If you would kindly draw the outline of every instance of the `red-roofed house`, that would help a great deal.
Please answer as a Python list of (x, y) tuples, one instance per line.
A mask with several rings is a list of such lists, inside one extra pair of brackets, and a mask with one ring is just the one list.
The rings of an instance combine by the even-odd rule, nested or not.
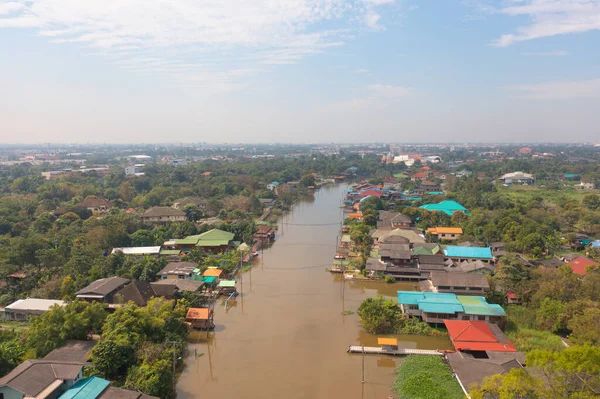
[(364, 198), (370, 196), (378, 197), (378, 198), (382, 196), (382, 192), (378, 190), (374, 190), (370, 189), (362, 192), (357, 196), (360, 198)]
[(572, 272), (581, 276), (584, 276), (588, 267), (595, 269), (598, 267), (598, 263), (588, 258), (582, 257), (577, 257), (572, 261), (568, 264), (571, 268)]
[(412, 181), (425, 180), (428, 178), (428, 173), (423, 172), (419, 172), (412, 175), (411, 178)]
[(521, 302), (520, 297), (518, 294), (511, 290), (509, 290), (506, 292), (506, 296), (508, 304), (520, 304)]
[(484, 351), (507, 352), (517, 352), (517, 350), (502, 332), (498, 326), (482, 321), (456, 320), (444, 320), (447, 329), (451, 340), (456, 350), (461, 351)]

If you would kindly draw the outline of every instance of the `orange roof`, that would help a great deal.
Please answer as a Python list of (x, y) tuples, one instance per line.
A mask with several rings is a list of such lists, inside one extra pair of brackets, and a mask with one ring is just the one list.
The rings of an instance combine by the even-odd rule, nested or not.
[(362, 213), (350, 213), (348, 216), (348, 218), (353, 219), (361, 219), (362, 217)]
[(586, 269), (589, 267), (597, 268), (598, 263), (590, 259), (583, 257), (578, 257), (569, 263), (569, 267), (570, 266), (574, 274), (577, 274), (583, 277), (586, 273)]
[(398, 344), (398, 340), (394, 338), (378, 338), (378, 345), (382, 345), (397, 346)]
[(220, 269), (212, 268), (208, 268), (203, 274), (203, 276), (208, 277), (212, 276), (217, 277), (219, 277), (222, 273), (223, 271)]
[(213, 173), (209, 171), (205, 172), (203, 172), (202, 175), (205, 176), (209, 176)]
[(444, 320), (447, 329), (451, 340), (456, 350), (512, 352), (517, 351), (510, 341), (500, 342), (499, 338), (493, 332), (485, 321), (448, 320)]
[(187, 313), (186, 318), (186, 320), (208, 320), (210, 315), (212, 314), (212, 309), (206, 308), (190, 308)]
[(437, 234), (462, 234), (463, 232), (462, 228), (458, 227), (457, 228), (451, 227), (434, 227), (428, 229), (428, 233), (436, 235)]

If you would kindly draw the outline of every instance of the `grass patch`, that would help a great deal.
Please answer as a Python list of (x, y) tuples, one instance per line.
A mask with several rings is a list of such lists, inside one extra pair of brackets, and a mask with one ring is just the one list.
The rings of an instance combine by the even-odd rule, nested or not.
[(452, 371), (450, 367), (444, 363), (441, 357), (435, 356), (427, 356), (411, 355), (402, 361), (397, 370), (397, 375), (394, 384), (394, 388), (400, 398), (405, 399), (464, 399), (465, 396), (457, 381), (452, 375)]
[(350, 310), (346, 310), (340, 313), (343, 315), (352, 315), (356, 313)]
[(583, 196), (590, 193), (591, 191), (579, 190), (569, 187), (564, 187), (558, 190), (554, 190), (530, 186), (515, 186), (509, 187), (497, 186), (497, 191), (508, 196), (514, 200), (521, 200), (526, 202), (531, 199), (537, 197), (541, 197), (546, 201), (553, 203), (557, 203), (563, 201), (576, 201), (580, 202)]

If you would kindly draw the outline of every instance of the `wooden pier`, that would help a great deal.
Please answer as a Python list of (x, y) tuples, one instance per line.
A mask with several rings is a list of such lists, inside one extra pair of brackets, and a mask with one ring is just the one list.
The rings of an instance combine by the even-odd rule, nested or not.
[(372, 354), (380, 354), (397, 356), (408, 355), (427, 355), (442, 356), (445, 354), (443, 352), (436, 350), (409, 349), (402, 348), (393, 349), (378, 347), (355, 346), (353, 345), (348, 347), (347, 353), (359, 353)]

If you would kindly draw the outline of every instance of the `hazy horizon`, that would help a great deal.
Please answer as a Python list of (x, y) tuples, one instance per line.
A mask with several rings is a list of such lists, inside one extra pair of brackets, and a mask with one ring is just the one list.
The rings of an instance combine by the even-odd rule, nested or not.
[(600, 53), (600, 0), (574, 0), (566, 3), (547, 0), (469, 0), (458, 2), (420, 2), (413, 0), (323, 0), (241, 1), (191, 0), (147, 2), (136, 0), (105, 2), (94, 0), (0, 0), (0, 81), (0, 143), (115, 143), (236, 143), (283, 142), (297, 144), (344, 142), (479, 143), (572, 143), (595, 142), (600, 136)]

